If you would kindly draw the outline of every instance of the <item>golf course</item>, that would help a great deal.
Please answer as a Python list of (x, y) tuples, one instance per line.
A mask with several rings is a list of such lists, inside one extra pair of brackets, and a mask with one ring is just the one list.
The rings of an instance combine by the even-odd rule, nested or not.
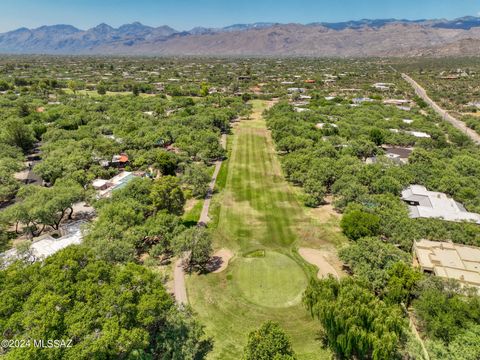
[(209, 359), (240, 359), (249, 331), (259, 327), (264, 321), (271, 320), (278, 322), (291, 338), (294, 348), (300, 359), (330, 359), (330, 352), (322, 348), (318, 337), (319, 323), (311, 318), (300, 301), (310, 278), (316, 276), (317, 269), (303, 260), (296, 250), (302, 246), (335, 252), (335, 248), (344, 240), (338, 230), (338, 220), (334, 218), (319, 222), (311, 211), (305, 208), (299, 198), (299, 190), (285, 181), (270, 134), (261, 113), (272, 103), (256, 100), (252, 102), (253, 110), (249, 118), (236, 123), (228, 140), (228, 150), (229, 156), (219, 177), (225, 176), (224, 184), (215, 196), (216, 212), (213, 224), (215, 247), (232, 250), (235, 255), (224, 272), (202, 275), (187, 276), (187, 291), (190, 304), (206, 328), (207, 334), (215, 339), (214, 346)]

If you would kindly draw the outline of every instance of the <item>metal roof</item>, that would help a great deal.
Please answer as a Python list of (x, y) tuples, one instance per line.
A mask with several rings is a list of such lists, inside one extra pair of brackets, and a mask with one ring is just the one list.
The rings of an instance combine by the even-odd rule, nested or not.
[(419, 205), (409, 205), (410, 217), (415, 218), (437, 218), (449, 221), (459, 222), (464, 221), (471, 221), (480, 224), (480, 214), (473, 213), (466, 211), (463, 205), (450, 198), (444, 193), (428, 191), (424, 186), (418, 185), (413, 185), (402, 191), (402, 199), (407, 202), (415, 202)]

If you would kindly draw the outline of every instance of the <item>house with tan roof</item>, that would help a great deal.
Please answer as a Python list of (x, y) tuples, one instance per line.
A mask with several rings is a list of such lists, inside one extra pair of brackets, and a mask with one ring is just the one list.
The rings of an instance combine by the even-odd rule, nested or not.
[(441, 242), (425, 240), (421, 240), (414, 243), (414, 254), (419, 266), (422, 271), (430, 273), (442, 278), (449, 279), (454, 279), (458, 281), (464, 286), (471, 286), (480, 289), (480, 248), (446, 242)]

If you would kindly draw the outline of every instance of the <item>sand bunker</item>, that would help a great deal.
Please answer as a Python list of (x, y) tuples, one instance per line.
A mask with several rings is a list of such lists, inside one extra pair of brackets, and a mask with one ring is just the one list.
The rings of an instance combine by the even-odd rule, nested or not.
[(213, 269), (213, 273), (219, 273), (225, 270), (228, 266), (229, 262), (234, 255), (234, 254), (231, 250), (227, 249), (222, 249), (216, 252), (215, 252), (213, 256), (213, 260), (216, 265), (214, 271)]
[(324, 278), (329, 276), (327, 275), (332, 275), (336, 278), (340, 278), (338, 273), (333, 266), (329, 263), (327, 259), (329, 254), (327, 251), (323, 251), (314, 249), (306, 248), (300, 248), (299, 253), (304, 259), (304, 260), (313, 265), (317, 266), (319, 270), (317, 274), (319, 279)]

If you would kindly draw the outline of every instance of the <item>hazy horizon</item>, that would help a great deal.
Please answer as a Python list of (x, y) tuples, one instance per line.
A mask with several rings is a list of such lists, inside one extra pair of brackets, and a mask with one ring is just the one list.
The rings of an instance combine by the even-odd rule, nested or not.
[(130, 23), (137, 22), (154, 27), (166, 25), (180, 31), (189, 30), (195, 27), (219, 28), (235, 24), (247, 24), (260, 22), (287, 23), (338, 22), (365, 19), (388, 19), (392, 18), (409, 20), (430, 19), (453, 19), (466, 16), (480, 16), (480, 3), (470, 0), (461, 0), (454, 3), (448, 0), (426, 0), (421, 2), (409, 0), (403, 2), (374, 0), (360, 5), (358, 1), (348, 0), (340, 0), (334, 3), (323, 0), (313, 2), (306, 0), (300, 0), (295, 3), (284, 0), (275, 1), (269, 0), (246, 0), (241, 3), (233, 4), (218, 0), (205, 0), (201, 1), (181, 0), (174, 3), (150, 0), (138, 0), (134, 2), (127, 0), (108, 0), (100, 2), (91, 0), (78, 1), (56, 0), (8, 0), (0, 4), (0, 32), (8, 32), (22, 27), (35, 28), (46, 25), (68, 24), (80, 29), (86, 30), (102, 23), (116, 27)]

